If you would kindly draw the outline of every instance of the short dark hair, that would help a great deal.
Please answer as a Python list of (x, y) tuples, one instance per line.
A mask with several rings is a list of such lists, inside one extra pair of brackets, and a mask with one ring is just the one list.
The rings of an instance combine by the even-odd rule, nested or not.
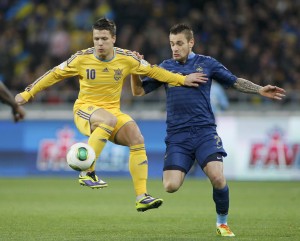
[(93, 29), (101, 30), (105, 30), (109, 31), (112, 36), (115, 36), (116, 34), (116, 27), (115, 23), (111, 20), (105, 18), (101, 18), (99, 19), (94, 23), (92, 27), (93, 27)]
[(170, 28), (170, 34), (174, 34), (175, 35), (181, 33), (183, 33), (189, 42), (193, 37), (194, 39), (193, 31), (191, 27), (187, 24), (183, 23), (180, 23), (175, 25)]

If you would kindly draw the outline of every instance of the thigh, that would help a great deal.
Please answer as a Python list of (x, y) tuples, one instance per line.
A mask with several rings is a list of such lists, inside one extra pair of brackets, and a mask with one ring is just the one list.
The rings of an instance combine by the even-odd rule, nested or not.
[(171, 170), (178, 170), (184, 172), (185, 174), (188, 173), (192, 166), (195, 160), (194, 150), (193, 146), (191, 142), (190, 136), (188, 132), (184, 133), (177, 133), (167, 137), (166, 140), (166, 150), (164, 162), (164, 171)]
[(142, 144), (144, 143), (144, 139), (136, 122), (132, 120), (132, 121), (127, 122), (122, 126), (119, 128), (115, 135), (114, 140), (115, 143), (121, 145), (126, 146), (130, 146), (128, 147), (135, 145)]
[(212, 162), (208, 162), (206, 166), (203, 169), (204, 173), (210, 178), (211, 177), (217, 176), (222, 177), (223, 175), (223, 162), (217, 161), (210, 161)]
[(208, 162), (206, 166), (203, 169), (204, 172), (207, 176), (212, 184), (214, 188), (220, 189), (224, 188), (226, 184), (226, 180), (223, 173), (223, 162), (217, 161), (210, 161), (212, 162)]
[(116, 116), (112, 113), (104, 109), (94, 105), (88, 104), (83, 104), (75, 111), (74, 120), (76, 126), (81, 133), (87, 136), (91, 136), (90, 135), (93, 131), (100, 123), (104, 123), (110, 126), (115, 126), (117, 121), (117, 120)]
[(174, 189), (177, 190), (182, 185), (186, 174), (183, 172), (179, 170), (167, 170), (163, 172), (163, 183), (165, 187), (171, 186), (173, 190)]
[[(109, 111), (115, 116), (117, 117), (117, 122), (114, 130), (111, 135), (109, 139), (110, 141), (120, 145), (129, 146), (128, 140), (130, 138), (125, 136), (127, 135), (131, 135), (134, 133), (140, 133), (140, 131), (137, 125), (132, 118), (128, 115), (118, 110), (107, 110)], [(132, 128), (132, 133), (130, 133), (130, 128)], [(127, 126), (129, 127), (125, 128), (123, 128)]]
[(74, 113), (74, 121), (76, 126), (81, 133), (89, 137), (92, 132), (91, 124), (93, 120), (92, 118), (93, 114), (94, 113), (98, 111), (103, 110), (103, 112), (109, 114), (109, 113), (102, 109), (96, 106), (89, 104), (82, 104)]
[(184, 172), (185, 174), (189, 172), (189, 171), (193, 165), (195, 159), (193, 154), (186, 152), (182, 148), (178, 147), (172, 147), (172, 150), (171, 150), (167, 148), (164, 161), (164, 166), (163, 170), (165, 171), (170, 170), (178, 170)]
[(223, 147), (223, 144), (221, 138), (220, 138), (215, 130), (210, 128), (203, 128), (203, 129), (199, 131), (195, 137), (196, 147), (196, 159), (199, 164), (201, 167), (203, 169), (207, 163), (207, 158), (211, 155), (217, 153), (224, 157), (228, 155), (227, 154)]

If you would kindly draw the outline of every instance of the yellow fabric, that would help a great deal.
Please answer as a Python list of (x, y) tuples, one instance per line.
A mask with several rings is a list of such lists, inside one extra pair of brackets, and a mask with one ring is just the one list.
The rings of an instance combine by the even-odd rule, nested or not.
[(27, 101), (32, 97), (30, 93), (26, 91), (23, 92), (19, 94), (24, 98), (22, 99), (25, 99)]
[(143, 144), (138, 144), (140, 145), (135, 145), (130, 147), (129, 167), (130, 173), (132, 177), (134, 187), (136, 195), (137, 196), (141, 195), (142, 194), (147, 193), (147, 189), (146, 185), (148, 176), (148, 162), (145, 149), (145, 145)]
[(27, 87), (26, 90), (33, 97), (40, 91), (68, 77), (78, 76), (80, 85), (80, 89), (77, 101), (75, 102), (74, 109), (78, 109), (80, 105), (89, 103), (105, 109), (120, 108), (120, 99), (123, 84), (129, 74), (136, 74), (145, 75), (163, 82), (167, 82), (174, 86), (183, 85), (185, 78), (186, 77), (179, 74), (175, 74), (167, 71), (159, 67), (150, 65), (146, 60), (139, 60), (135, 58), (131, 51), (114, 47), (114, 56), (112, 60), (108, 61), (100, 61), (94, 54), (94, 48), (90, 48), (85, 50), (79, 51), (64, 62), (46, 73), (32, 84)]
[[(99, 107), (89, 104), (83, 104), (82, 106), (81, 104), (79, 109), (75, 110), (74, 115), (74, 120), (75, 124), (78, 129), (83, 135), (90, 136), (91, 132), (90, 124), (89, 120), (92, 113), (96, 111)], [(120, 128), (128, 122), (133, 120), (130, 116), (122, 112), (118, 109), (107, 109), (105, 110), (109, 112), (112, 114), (117, 117), (117, 122), (115, 127), (109, 139), (112, 142), (114, 142), (115, 135), (116, 135)]]
[[(93, 148), (96, 154), (96, 159), (94, 160), (97, 160), (106, 144), (108, 139), (110, 136), (114, 128), (105, 124), (101, 124), (93, 131), (88, 140), (88, 144)], [(95, 169), (96, 162), (94, 162), (94, 164), (90, 167), (89, 171), (94, 171)]]

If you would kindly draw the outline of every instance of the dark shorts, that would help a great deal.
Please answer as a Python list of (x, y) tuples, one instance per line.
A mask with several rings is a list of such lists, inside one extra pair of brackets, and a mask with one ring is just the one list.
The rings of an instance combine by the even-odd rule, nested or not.
[(166, 146), (166, 150), (164, 162), (164, 170), (180, 170), (186, 173), (188, 173), (191, 168), (196, 160), (202, 169), (205, 167), (208, 162), (213, 161), (223, 161), (222, 157), (228, 156), (224, 149), (221, 138), (218, 135), (215, 127), (191, 127), (180, 132), (168, 134), (165, 140)]

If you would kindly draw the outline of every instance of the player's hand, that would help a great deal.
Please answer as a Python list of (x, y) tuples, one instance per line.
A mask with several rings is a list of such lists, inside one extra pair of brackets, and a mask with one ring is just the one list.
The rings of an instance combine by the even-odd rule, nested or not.
[(268, 85), (267, 85), (263, 87), (259, 90), (260, 95), (264, 96), (265, 97), (272, 98), (270, 99), (282, 100), (283, 97), (285, 97), (285, 90), (276, 86)]
[(134, 55), (136, 55), (139, 60), (144, 59), (144, 55), (142, 55), (138, 52), (136, 51), (132, 51)]
[(22, 105), (28, 102), (23, 98), (21, 94), (17, 94), (15, 97), (15, 100), (18, 105)]
[(200, 83), (201, 84), (205, 84), (207, 82), (208, 78), (207, 79), (206, 74), (202, 73), (194, 73), (187, 75), (185, 79), (184, 84), (185, 86), (198, 87)]
[(17, 106), (17, 107), (13, 109), (13, 117), (15, 122), (17, 122), (23, 119), (24, 119), (25, 115), (25, 111), (23, 107), (19, 106)]

